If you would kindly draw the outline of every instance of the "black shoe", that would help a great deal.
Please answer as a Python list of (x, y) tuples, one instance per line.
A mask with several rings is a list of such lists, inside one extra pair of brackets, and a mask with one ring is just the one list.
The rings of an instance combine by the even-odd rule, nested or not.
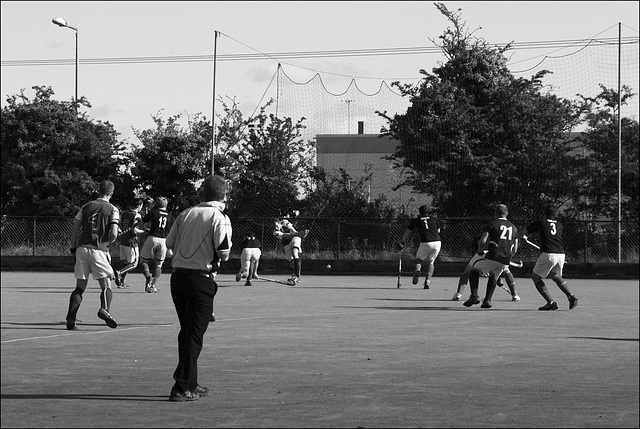
[(430, 284), (426, 282), (425, 281), (423, 288), (424, 289), (430, 289)]
[(199, 399), (199, 395), (197, 391), (191, 392), (193, 391), (188, 390), (184, 392), (180, 392), (178, 388), (174, 386), (171, 391), (169, 400), (173, 402), (177, 402), (194, 401)]
[(569, 309), (571, 310), (575, 308), (578, 304), (578, 298), (573, 295), (572, 294), (569, 298)]
[(539, 308), (539, 310), (544, 311), (557, 310), (558, 308), (557, 302), (553, 301), (549, 303), (548, 303), (543, 306)]
[(468, 300), (463, 303), (463, 305), (467, 307), (471, 307), (473, 305), (479, 304), (480, 302), (479, 298), (476, 296), (471, 296)]
[(418, 283), (419, 279), (420, 272), (419, 271), (415, 271), (412, 280), (412, 284), (416, 285)]
[(216, 318), (214, 313), (212, 313), (210, 317), (210, 318), (209, 322), (213, 322), (216, 321)]
[(105, 308), (101, 308), (97, 314), (100, 319), (104, 320), (107, 325), (111, 328), (115, 328), (117, 327), (117, 323)]
[(208, 395), (210, 390), (209, 389), (209, 388), (198, 385), (193, 391), (199, 395), (199, 397), (204, 397)]
[(121, 278), (120, 273), (118, 270), (114, 270), (114, 280), (117, 286), (120, 287), (122, 282)]
[(76, 325), (76, 321), (74, 320), (66, 320), (66, 329), (69, 330), (76, 330), (78, 329)]
[(481, 303), (481, 308), (491, 308), (492, 306), (491, 302), (486, 300), (483, 300), (482, 305)]

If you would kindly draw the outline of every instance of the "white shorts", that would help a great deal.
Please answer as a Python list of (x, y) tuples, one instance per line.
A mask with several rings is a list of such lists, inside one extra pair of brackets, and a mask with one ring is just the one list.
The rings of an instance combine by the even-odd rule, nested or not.
[(293, 259), (293, 248), (297, 248), (299, 253), (302, 253), (302, 250), (301, 245), (302, 241), (300, 237), (294, 237), (290, 243), (284, 247), (285, 254), (288, 259)]
[(474, 263), (473, 268), (474, 270), (478, 271), (481, 276), (490, 276), (492, 273), (497, 280), (503, 272), (507, 270), (509, 266), (494, 260), (482, 258)]
[(113, 274), (113, 269), (111, 265), (111, 260), (110, 253), (107, 251), (82, 246), (77, 248), (75, 256), (76, 260), (74, 268), (74, 278), (82, 280), (88, 280), (90, 272), (96, 281), (97, 280), (107, 277), (111, 277)]
[(549, 253), (542, 252), (539, 257), (533, 269), (533, 273), (543, 278), (547, 278), (552, 272), (559, 276), (562, 276), (564, 263), (565, 259), (565, 254)]
[(138, 246), (132, 247), (120, 245), (119, 252), (120, 250), (120, 258), (127, 264), (137, 264), (139, 259), (140, 254)]
[(441, 241), (435, 241), (431, 242), (421, 242), (418, 248), (416, 255), (416, 259), (427, 262), (432, 263), (437, 257), (441, 249)]
[(241, 267), (242, 271), (248, 271), (250, 264), (259, 261), (261, 254), (261, 250), (258, 248), (243, 248), (240, 259), (241, 263)]
[(166, 242), (166, 238), (161, 238), (153, 236), (148, 236), (145, 241), (140, 255), (143, 260), (149, 260), (154, 259), (159, 262), (165, 261), (167, 251)]

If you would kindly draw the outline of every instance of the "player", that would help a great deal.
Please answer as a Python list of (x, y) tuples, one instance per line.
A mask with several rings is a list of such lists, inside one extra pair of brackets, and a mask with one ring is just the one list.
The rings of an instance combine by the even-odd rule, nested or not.
[(251, 280), (254, 278), (259, 278), (257, 275), (257, 271), (262, 251), (261, 250), (262, 244), (260, 240), (256, 238), (255, 232), (248, 232), (240, 244), (242, 248), (241, 256), (240, 260), (241, 264), (241, 268), (236, 275), (236, 281), (239, 282), (242, 278), (246, 278), (245, 286), (251, 286), (252, 284)]
[(545, 218), (533, 222), (526, 227), (522, 232), (523, 241), (528, 242), (528, 234), (538, 232), (540, 239), (540, 246), (541, 254), (537, 260), (532, 272), (532, 279), (537, 290), (548, 303), (538, 309), (544, 311), (557, 310), (558, 306), (556, 302), (552, 300), (551, 296), (543, 280), (545, 278), (549, 278), (556, 283), (562, 292), (567, 296), (569, 303), (569, 310), (574, 309), (578, 303), (578, 299), (570, 290), (565, 279), (562, 276), (565, 259), (565, 255), (562, 238), (563, 226), (561, 222), (556, 219), (556, 210), (551, 204), (545, 207)]
[(110, 279), (114, 274), (109, 253), (109, 245), (116, 240), (120, 213), (118, 209), (109, 202), (115, 188), (113, 182), (106, 180), (100, 183), (98, 191), (99, 197), (83, 206), (76, 216), (71, 236), (71, 252), (75, 257), (74, 277), (76, 278), (76, 286), (70, 297), (68, 312), (66, 316), (66, 326), (68, 330), (76, 330), (76, 317), (88, 283), (88, 277), (90, 272), (101, 287), (99, 316), (111, 328), (116, 328), (117, 324), (110, 312), (110, 306), (112, 298)]
[[(487, 249), (479, 249), (478, 245), (482, 234), (476, 236), (472, 242), (473, 257), (469, 261), (459, 279), (456, 293), (455, 293), (451, 301), (460, 301), (462, 298), (462, 294), (469, 279), (469, 275), (473, 268), (474, 263), (480, 259), (483, 259), (488, 251)], [(497, 281), (497, 286), (509, 291), (512, 296), (512, 301), (520, 301), (521, 299), (517, 293), (516, 288), (515, 279), (509, 268), (503, 272), (503, 274)], [(502, 280), (503, 277), (507, 279), (508, 289), (504, 288)]]
[(508, 210), (507, 206), (503, 204), (498, 204), (495, 209), (495, 217), (485, 228), (480, 239), (478, 254), (482, 253), (483, 246), (488, 243), (488, 251), (485, 257), (478, 260), (474, 263), (473, 268), (469, 275), (469, 280), (471, 292), (471, 297), (462, 304), (467, 307), (480, 303), (478, 293), (479, 275), (488, 276), (486, 293), (481, 308), (492, 308), (491, 299), (497, 285), (497, 280), (509, 266), (512, 257), (518, 250), (518, 231), (514, 224), (507, 220)]
[(127, 210), (121, 214), (120, 225), (121, 234), (119, 239), (120, 243), (120, 258), (125, 262), (125, 266), (120, 270), (115, 270), (115, 281), (118, 288), (130, 288), (124, 281), (128, 272), (137, 267), (140, 255), (139, 246), (139, 235), (145, 232), (139, 226), (142, 222), (142, 217), (139, 213), (143, 205), (142, 199), (135, 199), (130, 202)]
[(289, 284), (294, 285), (300, 281), (301, 271), (301, 260), (300, 255), (302, 252), (302, 238), (306, 237), (309, 231), (310, 230), (305, 230), (298, 232), (293, 225), (288, 219), (280, 219), (275, 221), (273, 234), (277, 239), (281, 240), (286, 255), (289, 260), (292, 271), (292, 277), (288, 280)]
[[(167, 210), (168, 200), (163, 197), (156, 198), (156, 207), (147, 213), (142, 219), (148, 226), (148, 236), (144, 243), (141, 253), (141, 259), (143, 267), (143, 273), (146, 279), (145, 288), (145, 292), (152, 293), (158, 293), (156, 286), (161, 273), (163, 263), (167, 255), (166, 238), (173, 224), (173, 217)], [(153, 259), (154, 272), (152, 276), (150, 269), (150, 264)]]
[(438, 218), (434, 215), (429, 213), (429, 208), (426, 204), (419, 207), (419, 216), (409, 222), (403, 236), (401, 243), (403, 247), (407, 244), (413, 230), (418, 233), (420, 240), (420, 244), (415, 256), (415, 269), (412, 281), (414, 285), (418, 283), (422, 267), (423, 261), (427, 264), (423, 289), (430, 289), (430, 280), (434, 270), (434, 263), (441, 249), (441, 239), (440, 234), (441, 228), (441, 224)]

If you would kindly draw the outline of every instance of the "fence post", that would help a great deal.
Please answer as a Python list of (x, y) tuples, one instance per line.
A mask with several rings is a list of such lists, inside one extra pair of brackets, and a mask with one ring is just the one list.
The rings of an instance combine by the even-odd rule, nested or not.
[(341, 242), (340, 235), (340, 230), (341, 224), (339, 218), (337, 221), (337, 255), (336, 259), (340, 260), (340, 246)]
[(32, 244), (32, 256), (35, 256), (36, 250), (36, 218), (34, 215), (33, 220), (33, 225)]

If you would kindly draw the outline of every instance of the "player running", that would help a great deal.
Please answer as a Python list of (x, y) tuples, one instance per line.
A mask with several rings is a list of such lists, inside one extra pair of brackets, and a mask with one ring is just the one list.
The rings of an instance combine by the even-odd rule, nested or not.
[(429, 208), (426, 204), (419, 207), (419, 216), (409, 222), (403, 235), (402, 244), (403, 248), (406, 245), (414, 230), (418, 233), (420, 240), (420, 244), (415, 256), (415, 269), (412, 281), (414, 285), (418, 283), (422, 268), (423, 262), (427, 264), (423, 289), (430, 289), (430, 280), (434, 270), (434, 263), (441, 249), (442, 244), (440, 234), (441, 228), (441, 224), (438, 218), (434, 215), (429, 213)]
[(273, 234), (276, 239), (281, 240), (286, 255), (290, 262), (291, 269), (293, 270), (292, 277), (287, 281), (291, 285), (295, 285), (300, 281), (301, 273), (301, 260), (300, 255), (302, 252), (302, 238), (306, 237), (309, 231), (310, 230), (297, 231), (292, 223), (287, 218), (275, 220)]
[(540, 247), (541, 253), (533, 269), (532, 275), (532, 279), (538, 291), (547, 302), (544, 306), (540, 307), (539, 310), (546, 311), (559, 309), (557, 303), (553, 301), (543, 279), (548, 278), (555, 282), (560, 289), (568, 298), (570, 310), (576, 307), (578, 303), (578, 299), (569, 289), (566, 281), (562, 276), (565, 259), (565, 255), (562, 238), (563, 228), (562, 223), (556, 219), (556, 209), (552, 206), (548, 204), (545, 208), (545, 218), (533, 222), (526, 227), (522, 232), (523, 240), (528, 243), (528, 234), (534, 232), (538, 232), (540, 239)]

